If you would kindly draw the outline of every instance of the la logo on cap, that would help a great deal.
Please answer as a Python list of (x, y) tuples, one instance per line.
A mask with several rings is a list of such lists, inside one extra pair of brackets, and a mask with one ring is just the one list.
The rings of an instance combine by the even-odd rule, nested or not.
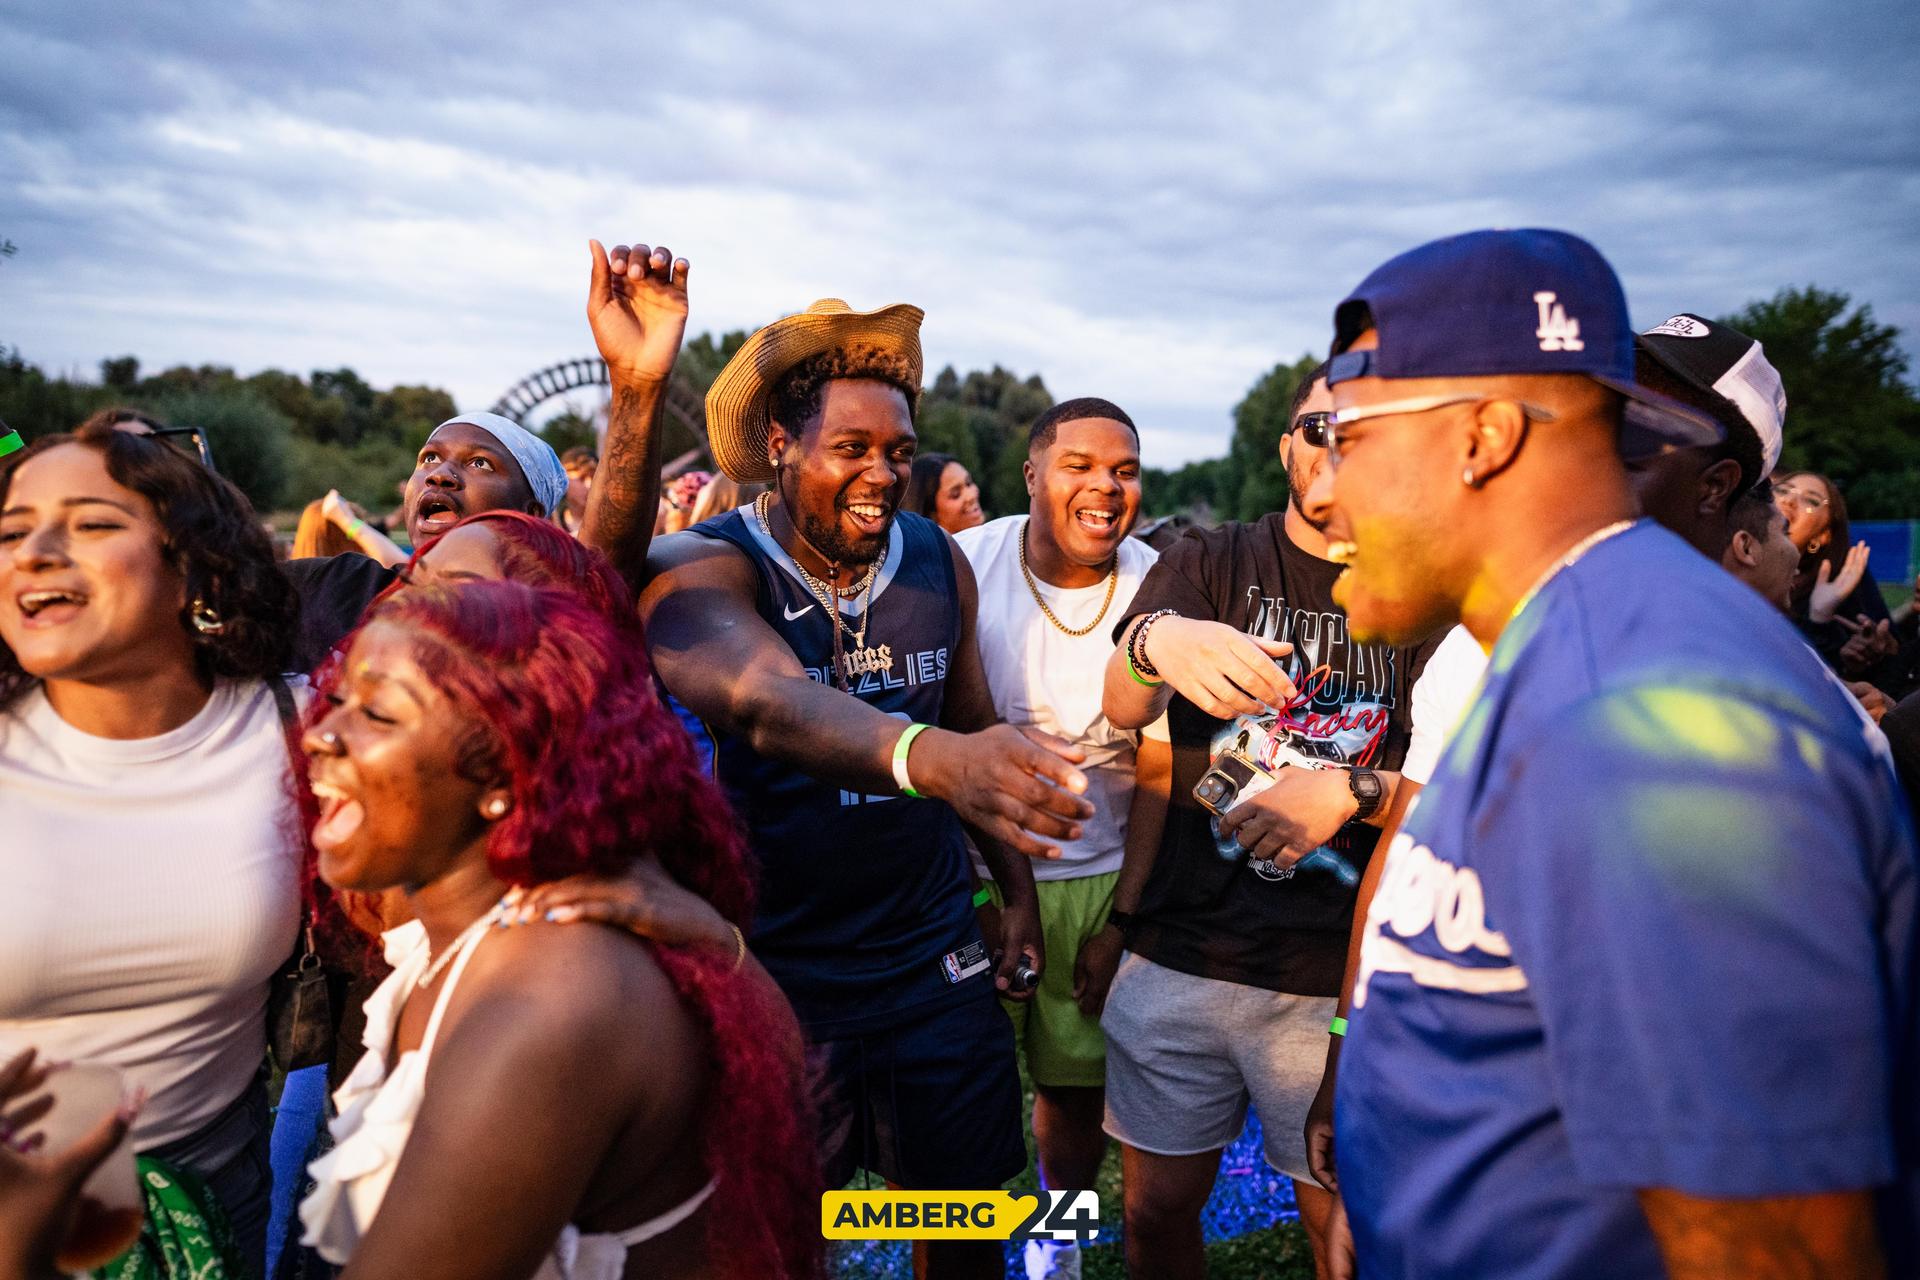
[(1579, 322), (1568, 317), (1563, 306), (1556, 301), (1556, 293), (1551, 290), (1533, 293), (1539, 312), (1539, 326), (1535, 332), (1542, 352), (1581, 351), (1585, 345), (1580, 336)]

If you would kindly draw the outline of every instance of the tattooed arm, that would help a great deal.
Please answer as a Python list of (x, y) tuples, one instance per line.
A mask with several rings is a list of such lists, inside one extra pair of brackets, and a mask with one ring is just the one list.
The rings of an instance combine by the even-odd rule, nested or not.
[(666, 396), (666, 380), (648, 381), (614, 374), (604, 456), (596, 472), (580, 534), (580, 541), (603, 552), (637, 595), (641, 587), (660, 494), (658, 431)]
[(1871, 1192), (1861, 1191), (1736, 1200), (1699, 1198), (1668, 1189), (1641, 1189), (1638, 1195), (1673, 1280), (1875, 1280), (1886, 1275), (1876, 1233)]
[(593, 240), (588, 314), (595, 340), (609, 371), (611, 394), (603, 459), (596, 473), (580, 535), (582, 542), (603, 551), (637, 594), (643, 582), (660, 490), (658, 434), (668, 383), (685, 328), (688, 311), (686, 259), (674, 259), (669, 249), (616, 245), (610, 254)]

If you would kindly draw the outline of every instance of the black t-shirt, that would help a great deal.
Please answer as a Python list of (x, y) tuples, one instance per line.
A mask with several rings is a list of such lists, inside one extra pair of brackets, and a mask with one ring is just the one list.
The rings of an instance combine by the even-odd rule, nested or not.
[(294, 656), (295, 670), (311, 673), (356, 625), (370, 601), (400, 576), (398, 570), (386, 567), (369, 557), (351, 552), (333, 556), (290, 560), (282, 566), (300, 598), (301, 614)]
[[(1163, 966), (1198, 975), (1295, 994), (1329, 997), (1339, 992), (1357, 886), (1379, 836), (1376, 828), (1350, 823), (1331, 842), (1285, 871), (1251, 859), (1229, 838), (1217, 837), (1211, 816), (1191, 795), (1213, 754), (1239, 734), (1243, 722), (1215, 719), (1176, 694), (1168, 710), (1173, 752), (1170, 808), (1160, 850), (1128, 936), (1129, 948)], [(1295, 650), (1282, 663), (1299, 692), (1296, 704), (1283, 710), (1284, 731), (1310, 744), (1307, 753), (1382, 770), (1397, 770), (1410, 740), (1410, 689), (1439, 638), (1411, 647), (1354, 644), (1331, 592), (1340, 567), (1301, 550), (1285, 535), (1283, 514), (1270, 514), (1256, 523), (1188, 530), (1151, 568), (1127, 611), (1127, 618), (1169, 608), (1186, 617), (1224, 622), (1250, 634), (1290, 642)]]

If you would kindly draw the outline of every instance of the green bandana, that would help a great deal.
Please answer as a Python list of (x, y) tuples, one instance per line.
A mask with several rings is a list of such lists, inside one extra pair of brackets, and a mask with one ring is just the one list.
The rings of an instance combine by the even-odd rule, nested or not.
[(146, 1201), (146, 1218), (139, 1241), (124, 1255), (89, 1273), (95, 1280), (233, 1280), (255, 1273), (244, 1262), (217, 1201), (198, 1178), (145, 1155), (137, 1157), (138, 1176)]

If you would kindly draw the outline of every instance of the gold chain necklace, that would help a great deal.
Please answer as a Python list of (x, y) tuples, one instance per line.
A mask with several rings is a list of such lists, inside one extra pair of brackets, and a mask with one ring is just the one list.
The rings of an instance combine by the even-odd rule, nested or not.
[[(794, 556), (793, 561), (810, 593), (826, 612), (833, 618), (856, 649), (864, 648), (870, 619), (872, 587), (875, 581), (878, 562), (871, 564), (863, 578), (843, 591), (835, 583), (817, 578)], [(837, 597), (855, 598), (865, 593), (856, 629), (848, 627), (837, 606)], [(766, 513), (770, 502), (770, 494), (764, 492), (755, 501), (754, 510), (762, 531), (778, 545)]]
[(1616, 522), (1595, 531), (1576, 543), (1527, 590), (1514, 606), (1509, 616), (1509, 624), (1518, 617), (1545, 586), (1563, 570), (1571, 566), (1597, 545), (1633, 527), (1638, 520), (1630, 519)]
[[(866, 641), (871, 615), (872, 598), (879, 561), (870, 564), (862, 580), (847, 589), (847, 595), (862, 595), (857, 629), (848, 626), (838, 607), (840, 591), (836, 583), (820, 581), (800, 563), (797, 557), (791, 557), (811, 595), (828, 615), (833, 626), (836, 678), (844, 681), (848, 676), (890, 672), (893, 660), (890, 646), (867, 647)], [(767, 516), (771, 494), (763, 493), (755, 500), (754, 511), (763, 533), (778, 546)], [(843, 635), (853, 645), (849, 652), (841, 653), (840, 639)], [(805, 540), (796, 527), (796, 535)]]
[(1077, 630), (1068, 627), (1059, 620), (1042, 595), (1035, 577), (1029, 568), (1027, 552), (1027, 536), (1030, 519), (1022, 525), (1019, 535), (1019, 563), (1027, 585), (1036, 603), (1047, 620), (1058, 630), (1071, 637), (1083, 637), (1093, 632), (1100, 624), (1113, 600), (1117, 586), (1119, 553), (1116, 548), (1113, 567), (1107, 578), (1107, 590), (1099, 613), (1089, 624)]

